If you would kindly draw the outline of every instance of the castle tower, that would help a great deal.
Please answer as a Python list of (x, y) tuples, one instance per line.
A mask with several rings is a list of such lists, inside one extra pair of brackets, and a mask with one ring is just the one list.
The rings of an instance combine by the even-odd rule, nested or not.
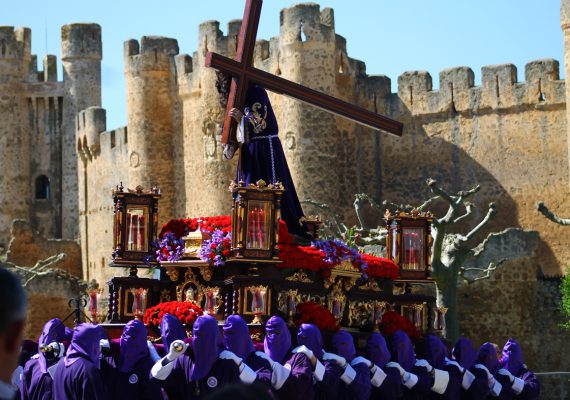
[[(129, 158), (129, 186), (133, 188), (140, 185), (147, 189), (154, 185), (158, 185), (164, 195), (160, 204), (160, 221), (164, 223), (175, 216), (176, 181), (173, 156), (174, 146), (173, 139), (176, 132), (176, 99), (174, 57), (179, 52), (177, 40), (173, 39), (153, 36), (143, 36), (140, 43), (133, 39), (126, 41), (124, 49), (126, 86), (127, 90), (128, 140)], [(183, 169), (180, 164), (177, 169)]]
[(78, 24), (65, 25), (61, 28), (63, 76), (64, 84), (62, 148), (62, 176), (61, 180), (62, 202), (62, 238), (74, 239), (79, 233), (78, 214), (78, 164), (76, 128), (76, 118), (79, 111), (94, 106), (101, 106), (101, 67), (102, 51), (101, 28), (98, 24)]
[[(346, 196), (347, 192), (339, 189), (339, 185), (341, 168), (330, 168), (338, 163), (339, 136), (334, 115), (296, 100), (279, 96), (271, 96), (279, 124), (279, 132), (298, 195), (301, 200), (309, 198), (329, 204), (339, 204), (339, 195)], [(318, 4), (309, 3), (296, 5), (282, 10), (280, 17), (280, 33), (277, 46), (273, 46), (273, 64), (270, 71), (292, 81), (336, 97), (337, 93), (336, 73), (339, 69), (337, 63), (337, 51), (334, 28), (334, 24), (330, 18), (321, 20), (322, 15)]]
[[(568, 81), (570, 74), (570, 0), (561, 0), (561, 27), (563, 32), (564, 50), (564, 64), (566, 81)], [(568, 142), (570, 143), (570, 107), (569, 103), (570, 97), (570, 84), (566, 84), (566, 115), (568, 138), (569, 138)], [(570, 158), (570, 146), (569, 148), (569, 160)], [(570, 163), (569, 166), (570, 169)]]
[(0, 94), (0, 140), (0, 193), (0, 247), (6, 247), (10, 238), (10, 228), (12, 219), (17, 218), (29, 219), (30, 215), (31, 194), (30, 173), (30, 146), (29, 123), (26, 100), (24, 96), (24, 82), (27, 77), (31, 58), (31, 31), (27, 28), (16, 28), (3, 25), (0, 29)]
[(236, 45), (235, 36), (239, 34), (241, 21), (235, 20), (228, 24), (228, 36), (223, 35), (216, 20), (201, 23), (199, 27), (199, 47), (192, 57), (181, 55), (177, 57), (177, 68), (179, 91), (183, 109), (184, 159), (185, 163), (186, 213), (192, 216), (229, 214), (231, 201), (228, 189), (235, 167), (237, 156), (229, 163), (222, 154), (220, 129), (225, 111), (221, 106), (216, 88), (216, 71), (204, 66), (206, 53), (211, 51), (231, 57), (235, 57)]

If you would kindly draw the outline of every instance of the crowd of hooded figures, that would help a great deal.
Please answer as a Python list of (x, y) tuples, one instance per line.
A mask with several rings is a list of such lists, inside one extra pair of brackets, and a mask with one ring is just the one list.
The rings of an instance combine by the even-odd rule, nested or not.
[(160, 399), (232, 398), (237, 399), (434, 399), (539, 399), (540, 382), (523, 363), (521, 348), (515, 340), (509, 339), (501, 351), (493, 343), (484, 343), (477, 352), (468, 338), (460, 338), (450, 351), (438, 336), (427, 335), (414, 346), (412, 340), (401, 330), (386, 338), (377, 332), (369, 335), (363, 348), (357, 349), (352, 334), (342, 329), (333, 334), (325, 347), (321, 331), (313, 324), (301, 324), (295, 333), (280, 316), (273, 316), (265, 324), (263, 345), (253, 343), (247, 323), (240, 315), (230, 315), (220, 330), (217, 320), (210, 316), (198, 316), (189, 339), (181, 322), (174, 316), (165, 314), (161, 322), (161, 340), (155, 344), (148, 340), (146, 327), (139, 319), (127, 323), (119, 339), (109, 340), (102, 327), (88, 323), (79, 325), (71, 332), (56, 318), (45, 324), (34, 355), (26, 361), (19, 375), (19, 396), (25, 400)]

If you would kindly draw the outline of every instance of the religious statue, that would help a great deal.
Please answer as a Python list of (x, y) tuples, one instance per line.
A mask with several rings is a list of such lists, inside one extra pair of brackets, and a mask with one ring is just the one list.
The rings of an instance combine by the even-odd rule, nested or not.
[[(310, 239), (304, 215), (293, 182), (278, 133), (278, 124), (266, 91), (262, 86), (253, 85), (248, 88), (243, 114), (238, 108), (232, 108), (229, 113), (230, 117), (238, 122), (238, 130), (237, 139), (241, 147), (236, 177), (236, 181), (243, 181), (247, 184), (254, 183), (260, 180), (271, 183), (280, 182), (284, 186), (285, 191), (282, 197), (281, 217), (286, 223), (290, 234), (306, 239)], [(224, 155), (228, 158), (232, 158), (236, 148), (232, 143), (224, 146)]]

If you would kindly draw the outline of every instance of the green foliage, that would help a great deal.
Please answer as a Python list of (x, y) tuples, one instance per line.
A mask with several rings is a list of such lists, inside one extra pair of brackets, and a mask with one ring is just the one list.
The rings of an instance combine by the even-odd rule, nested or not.
[(566, 329), (570, 330), (570, 268), (567, 267), (566, 274), (563, 278), (560, 286), (561, 296), (561, 304), (560, 308), (566, 318), (566, 322), (560, 325)]

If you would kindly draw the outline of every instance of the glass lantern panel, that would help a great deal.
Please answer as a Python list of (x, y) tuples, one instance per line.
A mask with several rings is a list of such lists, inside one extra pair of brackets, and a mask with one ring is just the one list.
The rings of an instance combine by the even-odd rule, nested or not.
[(425, 269), (424, 250), (424, 228), (402, 228), (402, 240), (403, 242), (402, 247), (403, 253), (400, 258), (402, 269), (409, 270), (420, 271)]
[(253, 249), (270, 250), (271, 202), (265, 201), (254, 201), (250, 200), (248, 203), (247, 228), (247, 248)]
[(146, 207), (136, 206), (128, 206), (127, 209), (126, 221), (127, 225), (126, 234), (127, 238), (126, 245), (126, 251), (133, 251), (148, 252), (148, 225), (149, 221), (148, 210)]
[(247, 295), (248, 311), (251, 313), (262, 313), (265, 311), (266, 299), (266, 289), (262, 287), (249, 287)]
[(397, 224), (395, 220), (391, 222), (391, 230), (390, 228), (392, 244), (391, 245), (391, 260), (395, 260), (397, 253), (398, 249), (397, 248), (397, 234), (396, 232), (397, 228)]

